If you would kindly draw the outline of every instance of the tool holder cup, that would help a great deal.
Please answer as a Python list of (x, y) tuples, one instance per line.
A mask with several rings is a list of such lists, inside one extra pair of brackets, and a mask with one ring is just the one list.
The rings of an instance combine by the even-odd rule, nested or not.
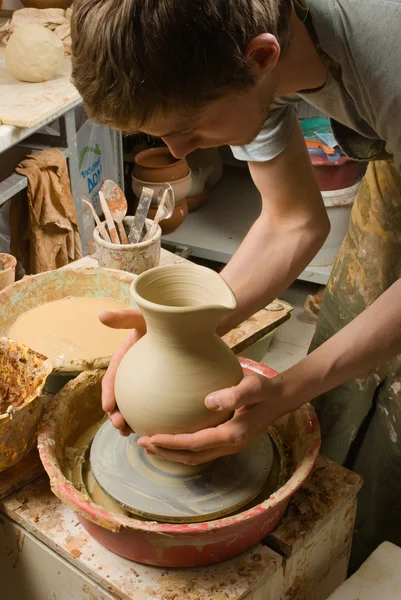
[[(145, 224), (146, 229), (145, 240), (138, 243), (132, 244), (116, 244), (105, 241), (101, 236), (98, 225), (93, 232), (96, 247), (95, 257), (100, 267), (121, 270), (129, 272), (138, 275), (149, 269), (153, 268), (159, 265), (160, 261), (161, 245), (161, 229), (158, 224), (155, 232), (150, 239), (146, 239), (153, 225), (153, 221), (147, 218)], [(123, 222), (126, 231), (128, 232), (132, 226), (134, 218), (133, 216), (127, 216)]]

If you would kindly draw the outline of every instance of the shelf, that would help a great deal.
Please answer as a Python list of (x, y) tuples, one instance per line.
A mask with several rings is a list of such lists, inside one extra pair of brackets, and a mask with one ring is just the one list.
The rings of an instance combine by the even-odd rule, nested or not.
[[(206, 204), (197, 211), (189, 214), (185, 222), (174, 232), (163, 237), (163, 246), (168, 249), (172, 247), (186, 247), (190, 248), (192, 256), (222, 263), (227, 263), (238, 248), (249, 229), (260, 214), (261, 206), (261, 200), (260, 195), (251, 178), (248, 169), (226, 166), (224, 176), (217, 186), (211, 190)], [(308, 267), (298, 278), (303, 280), (326, 285), (332, 266), (328, 267)]]

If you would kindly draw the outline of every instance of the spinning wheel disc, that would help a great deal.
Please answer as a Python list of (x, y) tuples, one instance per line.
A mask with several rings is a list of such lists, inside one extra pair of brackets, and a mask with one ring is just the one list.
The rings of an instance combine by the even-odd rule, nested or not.
[(135, 443), (139, 437), (132, 433), (129, 437), (122, 437), (115, 429), (109, 420), (98, 431), (92, 443), (90, 454), (91, 467), (95, 478), (100, 486), (110, 497), (127, 510), (149, 520), (169, 522), (197, 522), (213, 519), (233, 513), (253, 500), (263, 488), (269, 476), (273, 464), (274, 450), (269, 434), (262, 434), (238, 454), (221, 458), (199, 467), (193, 467), (171, 462), (149, 455)]

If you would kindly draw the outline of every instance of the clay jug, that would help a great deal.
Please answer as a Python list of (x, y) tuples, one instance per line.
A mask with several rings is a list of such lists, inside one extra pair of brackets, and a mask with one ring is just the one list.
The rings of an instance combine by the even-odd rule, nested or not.
[(157, 433), (190, 433), (222, 423), (232, 415), (226, 411), (212, 412), (205, 407), (204, 401), (207, 393), (238, 384), (244, 375), (236, 356), (215, 332), (218, 323), (222, 316), (236, 308), (235, 296), (224, 280), (212, 270), (191, 264), (176, 264), (156, 267), (138, 276), (131, 286), (132, 297), (143, 313), (147, 326), (147, 333), (125, 355), (117, 371), (115, 383), (115, 396), (119, 410), (133, 431), (140, 435), (153, 435)]

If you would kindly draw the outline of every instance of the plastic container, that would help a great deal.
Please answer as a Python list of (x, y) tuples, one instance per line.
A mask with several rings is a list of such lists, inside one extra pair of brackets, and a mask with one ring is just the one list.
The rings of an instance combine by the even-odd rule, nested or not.
[(352, 186), (361, 179), (364, 167), (360, 162), (354, 161), (346, 157), (342, 157), (335, 163), (330, 162), (329, 160), (320, 155), (310, 154), (310, 158), (313, 164), (320, 191), (342, 190)]
[(334, 263), (343, 240), (348, 231), (350, 215), (360, 184), (360, 182), (348, 188), (339, 190), (321, 192), (330, 222), (331, 228), (329, 235), (321, 249), (311, 262), (309, 267), (317, 267), (330, 266)]

